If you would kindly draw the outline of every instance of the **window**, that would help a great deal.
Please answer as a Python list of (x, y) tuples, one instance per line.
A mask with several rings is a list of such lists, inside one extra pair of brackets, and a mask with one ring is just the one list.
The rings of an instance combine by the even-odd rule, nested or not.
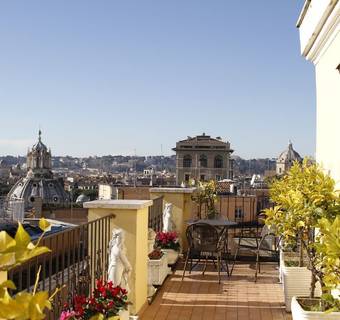
[(201, 155), (200, 158), (200, 166), (206, 168), (208, 165), (208, 160), (206, 155)]
[(223, 159), (221, 155), (217, 155), (214, 160), (214, 167), (217, 168), (223, 168)]
[(200, 179), (201, 181), (205, 181), (205, 175), (200, 175)]
[(192, 157), (189, 155), (185, 155), (183, 159), (183, 167), (191, 167), (192, 163)]
[(216, 175), (215, 179), (216, 177), (216, 181), (220, 181), (221, 180), (221, 176), (220, 175)]
[(185, 182), (189, 182), (190, 178), (190, 174), (185, 174)]

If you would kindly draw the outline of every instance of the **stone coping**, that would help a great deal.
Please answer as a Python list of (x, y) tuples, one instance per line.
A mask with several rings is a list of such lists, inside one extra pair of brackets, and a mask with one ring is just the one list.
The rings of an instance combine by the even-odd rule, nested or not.
[(83, 203), (83, 207), (86, 208), (100, 208), (119, 209), (127, 209), (125, 210), (134, 209), (142, 209), (150, 206), (153, 204), (153, 200), (96, 200), (92, 201)]
[(150, 188), (150, 192), (153, 193), (192, 193), (197, 189), (193, 187), (191, 188), (180, 188), (182, 187), (174, 188), (164, 188), (160, 187), (158, 188)]

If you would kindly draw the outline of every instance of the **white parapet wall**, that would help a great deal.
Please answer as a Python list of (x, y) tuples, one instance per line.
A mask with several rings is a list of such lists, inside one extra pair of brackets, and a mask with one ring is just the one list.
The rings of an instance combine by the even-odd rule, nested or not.
[(303, 56), (314, 64), (315, 68), (316, 82), (317, 126), (316, 159), (335, 180), (339, 188), (340, 186), (340, 149), (338, 147), (340, 136), (340, 32), (340, 0), (307, 0), (299, 18), (297, 25), (300, 33), (301, 51)]

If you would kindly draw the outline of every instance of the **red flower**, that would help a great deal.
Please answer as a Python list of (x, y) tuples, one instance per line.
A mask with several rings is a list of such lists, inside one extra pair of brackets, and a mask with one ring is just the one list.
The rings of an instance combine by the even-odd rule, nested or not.
[(115, 287), (111, 281), (107, 282), (100, 279), (96, 280), (96, 287), (93, 291), (91, 296), (87, 298), (83, 295), (75, 295), (73, 299), (73, 306), (71, 307), (67, 304), (64, 305), (64, 311), (74, 312), (74, 319), (88, 319), (95, 313), (100, 312), (106, 317), (112, 316), (112, 312), (116, 312), (122, 308), (125, 308), (128, 303), (127, 300), (127, 291), (119, 286)]
[(120, 287), (116, 287), (112, 289), (111, 294), (112, 292), (113, 297), (115, 297), (120, 293), (121, 289)]

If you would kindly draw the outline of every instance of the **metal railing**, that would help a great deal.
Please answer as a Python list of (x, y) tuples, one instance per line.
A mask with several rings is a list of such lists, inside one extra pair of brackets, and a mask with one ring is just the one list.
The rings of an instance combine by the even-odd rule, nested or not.
[(95, 280), (99, 278), (107, 279), (108, 255), (108, 248), (110, 237), (110, 223), (114, 216), (107, 216), (73, 228), (67, 229), (61, 232), (44, 237), (41, 241), (40, 245), (50, 248), (51, 252), (32, 259), (21, 265), (9, 271), (8, 278), (14, 282), (17, 288), (14, 293), (21, 291), (32, 291), (39, 266), (41, 266), (41, 270), (38, 285), (38, 289), (48, 291), (50, 295), (57, 287), (62, 289), (56, 296), (53, 303), (53, 310), (48, 315), (48, 319), (58, 319), (64, 303), (71, 302), (74, 294), (82, 294), (88, 296), (95, 286)]
[[(223, 217), (229, 220), (239, 222), (239, 221), (248, 222), (256, 221), (258, 219), (258, 215), (266, 208), (272, 207), (272, 203), (270, 203), (268, 196), (264, 195), (218, 195), (215, 204), (215, 208), (218, 213)], [(199, 210), (198, 206), (194, 204), (193, 209), (193, 217), (199, 217)], [(204, 218), (207, 214), (207, 207), (204, 205), (202, 205), (201, 210), (201, 217)]]
[(155, 199), (153, 199), (153, 205), (149, 207), (148, 220), (148, 227), (153, 229), (155, 232), (162, 231), (163, 225), (163, 196), (162, 196)]

